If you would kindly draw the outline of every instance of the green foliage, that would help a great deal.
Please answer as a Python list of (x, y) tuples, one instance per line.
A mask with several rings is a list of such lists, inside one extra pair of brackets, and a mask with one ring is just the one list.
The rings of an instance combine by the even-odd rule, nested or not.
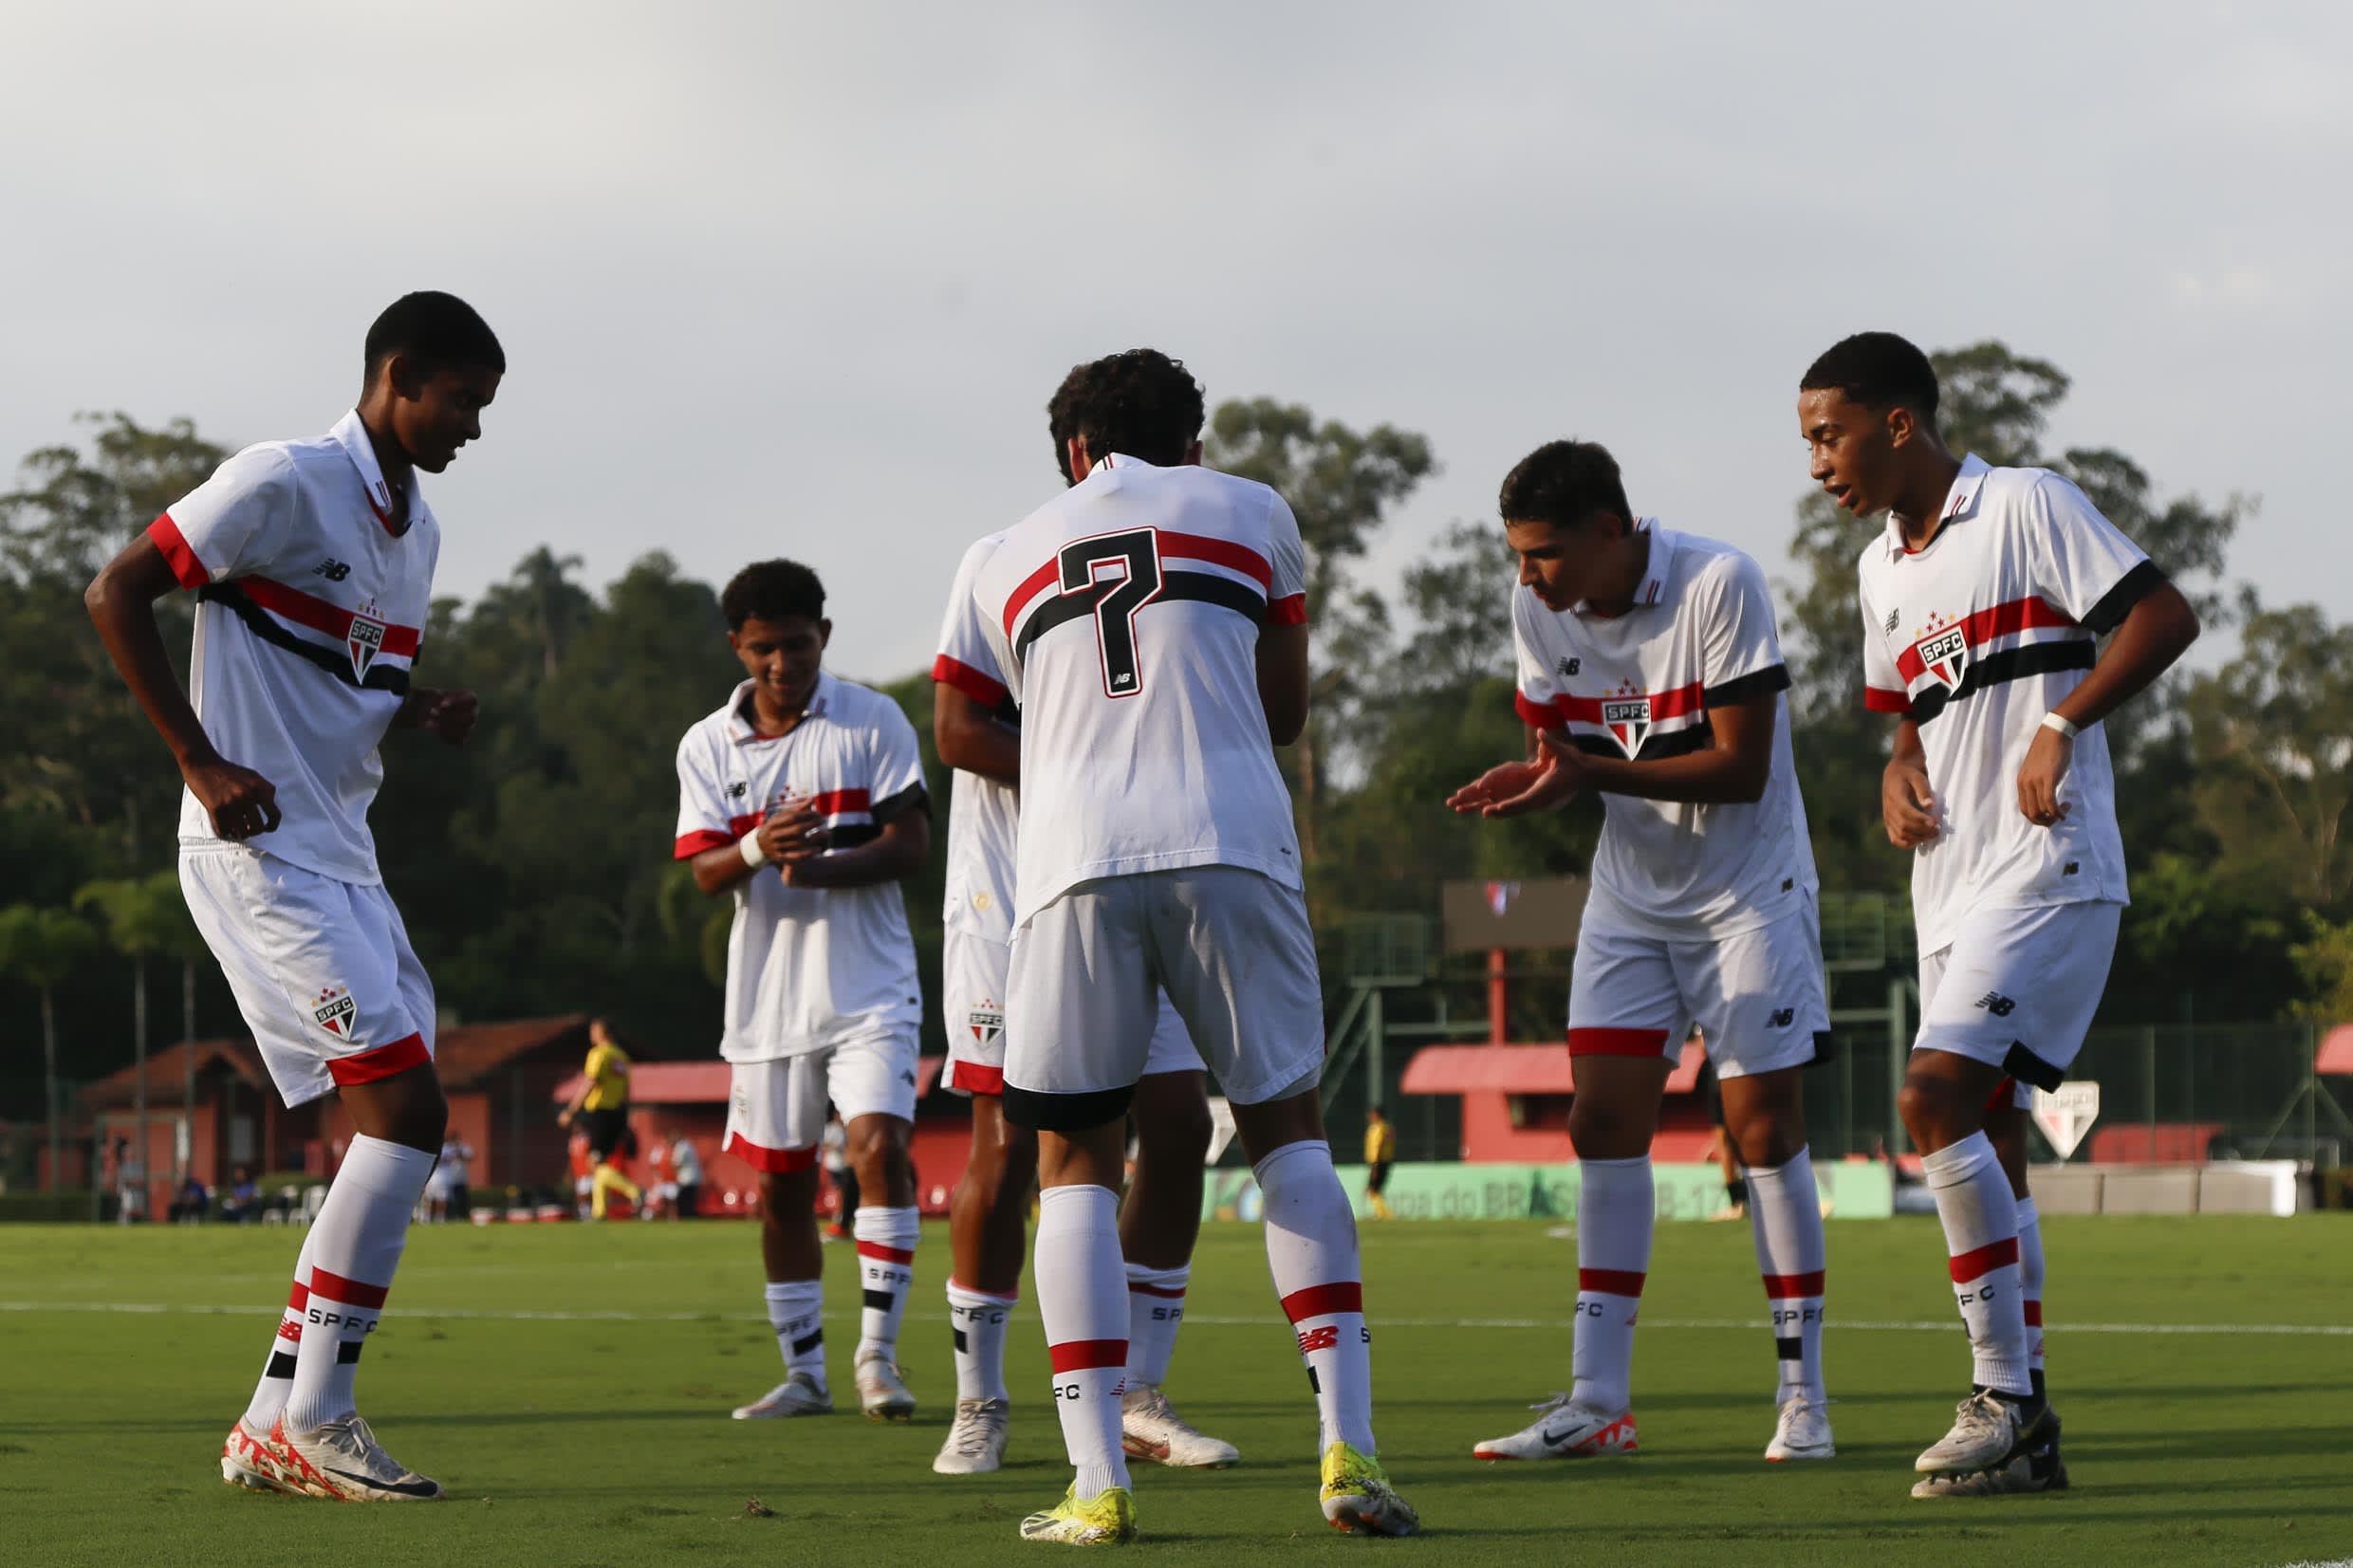
[(2325, 1028), (2353, 1020), (2353, 921), (2330, 921), (2310, 911), (2305, 913), (2306, 940), (2288, 950), (2305, 990), (2291, 1008), (2294, 1015)]

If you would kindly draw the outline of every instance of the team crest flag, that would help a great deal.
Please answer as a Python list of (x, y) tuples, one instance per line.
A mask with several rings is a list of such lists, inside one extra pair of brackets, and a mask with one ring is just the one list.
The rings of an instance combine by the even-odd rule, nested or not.
[(982, 1005), (972, 1009), (968, 1015), (968, 1025), (975, 1041), (983, 1046), (994, 1046), (1002, 1037), (1003, 1014), (1002, 1007), (991, 1001), (985, 1001)]
[(1652, 725), (1652, 703), (1648, 694), (1627, 698), (1605, 698), (1601, 705), (1601, 722), (1618, 743), (1627, 758), (1633, 759), (1640, 751)]
[(1921, 638), (1915, 646), (1924, 671), (1956, 694), (1969, 662), (1970, 651), (1968, 636), (1964, 624), (1955, 623)]
[(363, 679), (383, 643), (386, 631), (386, 622), (362, 613), (355, 613), (346, 636), (346, 642), (356, 678)]
[(356, 1003), (347, 987), (332, 985), (322, 989), (313, 1010), (315, 1021), (330, 1033), (342, 1038), (349, 1038), (356, 1012)]

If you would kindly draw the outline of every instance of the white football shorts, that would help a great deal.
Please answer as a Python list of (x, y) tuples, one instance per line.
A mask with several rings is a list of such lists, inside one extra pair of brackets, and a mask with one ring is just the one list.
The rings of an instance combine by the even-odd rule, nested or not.
[(1101, 878), (1077, 885), (1031, 916), (1012, 936), (1008, 986), (1005, 1112), (1015, 1125), (1079, 1132), (1122, 1116), (1136, 1081), (1150, 1070), (1163, 994), (1228, 1099), (1250, 1105), (1311, 1086), (1321, 1070), (1326, 1042), (1313, 940), (1302, 894), (1251, 870), (1215, 864)]
[(2018, 1082), (2015, 1104), (2030, 1104), (2029, 1086), (2055, 1091), (2078, 1054), (2103, 993), (2117, 941), (2122, 905), (2109, 900), (1974, 910), (1964, 916), (1952, 945), (1918, 961), (1922, 1019), (1913, 1048), (1945, 1051), (2000, 1067)]
[(845, 1125), (862, 1116), (884, 1115), (912, 1122), (917, 1097), (917, 1036), (910, 1029), (779, 1058), (731, 1062), (731, 1094), (722, 1147), (763, 1172), (775, 1173), (813, 1169), (828, 1117), (828, 1105), (839, 1112)]
[[(942, 1002), (948, 1044), (946, 1087), (959, 1095), (1001, 1096), (1005, 1083), (1004, 998), (1008, 993), (1010, 954), (1010, 944), (951, 928), (944, 932)], [(1206, 1069), (1175, 1008), (1162, 993), (1143, 1071), (1145, 1076)]]
[(383, 886), (346, 883), (291, 864), (248, 845), (210, 842), (182, 850), (178, 865), (182, 890), (195, 923), (220, 966), (284, 1102), (290, 1108), (327, 1095), (340, 1086), (371, 1082), (432, 1061), (435, 1017), (434, 987), (414, 951), (397, 909)]
[(1673, 941), (1587, 922), (1580, 930), (1572, 972), (1567, 1038), (1570, 1055), (1659, 1056), (1674, 1061), (1695, 1024), (1702, 1031), (1708, 1056), (1719, 1080), (1809, 1064), (1830, 1056), (1829, 1024), (1818, 922), (1813, 899), (1807, 897), (1778, 920), (1729, 935)]

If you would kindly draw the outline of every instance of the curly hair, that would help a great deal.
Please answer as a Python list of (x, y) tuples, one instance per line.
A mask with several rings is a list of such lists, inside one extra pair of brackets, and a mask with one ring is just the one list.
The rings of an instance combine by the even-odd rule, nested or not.
[(1136, 348), (1073, 367), (1049, 401), (1047, 411), (1057, 464), (1067, 482), (1084, 478), (1069, 471), (1067, 447), (1072, 437), (1084, 437), (1090, 454), (1097, 459), (1118, 451), (1161, 467), (1181, 463), (1201, 431), (1205, 417), (1204, 395), (1182, 362), (1150, 348)]
[(814, 621), (824, 619), (824, 591), (818, 576), (808, 567), (791, 560), (778, 559), (751, 563), (738, 572), (727, 584), (720, 597), (722, 614), (731, 632), (739, 630), (748, 619), (778, 620), (797, 615)]
[(1935, 427), (1939, 399), (1938, 377), (1927, 356), (1908, 340), (1890, 332), (1867, 331), (1843, 339), (1814, 360), (1800, 382), (1800, 391), (1835, 390), (1865, 407), (1879, 412), (1899, 406), (1909, 409), (1930, 428)]
[(1615, 458), (1599, 443), (1570, 439), (1551, 442), (1536, 449), (1510, 470), (1500, 488), (1498, 508), (1505, 523), (1543, 523), (1566, 528), (1605, 512), (1613, 513), (1631, 526), (1634, 520)]

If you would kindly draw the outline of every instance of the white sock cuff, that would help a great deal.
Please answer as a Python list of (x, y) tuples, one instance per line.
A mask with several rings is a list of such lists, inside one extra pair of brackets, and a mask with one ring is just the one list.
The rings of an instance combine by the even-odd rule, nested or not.
[(888, 1245), (901, 1245), (911, 1248), (919, 1233), (920, 1212), (919, 1208), (884, 1208), (862, 1206), (854, 1213), (853, 1233), (856, 1239)]
[(403, 1144), (356, 1134), (347, 1147), (345, 1156), (333, 1180), (352, 1179), (373, 1190), (395, 1194), (412, 1182), (419, 1191), (437, 1160), (437, 1153), (417, 1149)]
[(1628, 1171), (1640, 1168), (1648, 1168), (1652, 1163), (1650, 1156), (1645, 1154), (1624, 1159), (1597, 1159), (1580, 1158), (1577, 1163), (1585, 1170), (1604, 1172)]
[(1277, 1168), (1302, 1158), (1319, 1159), (1325, 1168), (1332, 1166), (1329, 1142), (1322, 1139), (1304, 1139), (1278, 1147), (1252, 1165), (1253, 1174), (1262, 1190), (1269, 1185), (1269, 1173)]
[(1086, 1184), (1044, 1188), (1040, 1194), (1040, 1224), (1044, 1223), (1047, 1215), (1068, 1209), (1070, 1217), (1065, 1222), (1082, 1227), (1092, 1225), (1116, 1229), (1117, 1197), (1107, 1187)]
[(1812, 1170), (1809, 1147), (1802, 1146), (1795, 1153), (1780, 1165), (1771, 1167), (1747, 1167), (1745, 1172), (1751, 1181), (1762, 1180), (1770, 1183), (1803, 1174), (1810, 1176)]
[(2030, 1195), (2016, 1200), (2018, 1226), (2021, 1232), (2039, 1224), (2039, 1216), (2034, 1197)]
[(965, 1286), (952, 1279), (947, 1282), (946, 1297), (952, 1306), (971, 1309), (991, 1306), (1011, 1307), (1020, 1301), (1018, 1292), (1001, 1295)]
[(1125, 1266), (1125, 1277), (1130, 1286), (1143, 1285), (1168, 1291), (1182, 1292), (1189, 1287), (1190, 1264), (1164, 1269), (1129, 1262)]
[(1999, 1163), (1987, 1134), (1980, 1131), (1941, 1150), (1922, 1156), (1921, 1165), (1925, 1184), (1933, 1189), (1952, 1187), (1970, 1181), (1989, 1166)]
[(789, 1304), (804, 1300), (822, 1300), (822, 1281), (768, 1282), (765, 1286), (765, 1300), (771, 1303)]

